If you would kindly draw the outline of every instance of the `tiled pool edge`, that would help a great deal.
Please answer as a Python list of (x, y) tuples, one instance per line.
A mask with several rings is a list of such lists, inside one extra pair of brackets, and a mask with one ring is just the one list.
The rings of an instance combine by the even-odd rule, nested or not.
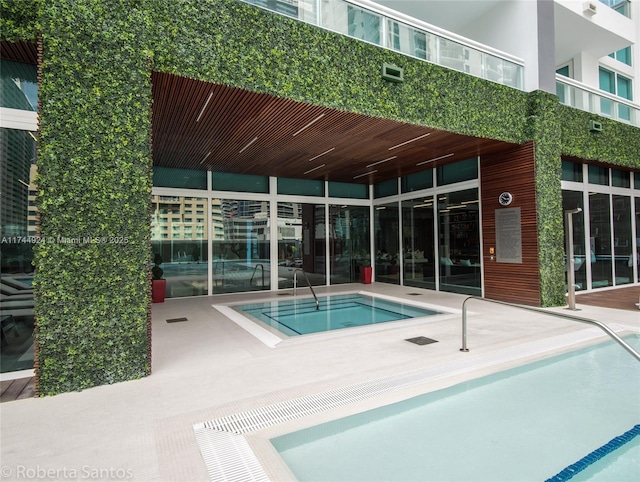
[[(493, 368), (497, 370), (507, 363), (516, 363), (534, 356), (552, 356), (554, 351), (576, 347), (580, 344), (604, 339), (597, 328), (589, 328), (576, 332), (557, 336), (552, 339), (538, 340), (461, 360), (451, 364), (444, 373), (441, 366), (416, 370), (408, 373), (355, 384), (277, 403), (193, 425), (199, 448), (210, 475), (215, 473), (214, 481), (270, 480), (263, 468), (256, 472), (254, 461), (257, 457), (244, 436), (271, 427), (356, 402), (419, 385), (463, 376), (470, 373)], [(249, 446), (250, 456), (246, 451)]]
[[(339, 330), (334, 330), (323, 332), (307, 334), (300, 337), (290, 337), (270, 331), (232, 308), (240, 303), (234, 302), (230, 304), (216, 304), (210, 305), (215, 309), (270, 348), (275, 348), (278, 344), (290, 340), (310, 339), (314, 337), (325, 337), (346, 336)], [(404, 304), (420, 308), (439, 311), (428, 322), (437, 322), (452, 316), (460, 316), (461, 310), (407, 299), (363, 290), (340, 293), (338, 294), (358, 294)], [(388, 326), (384, 323), (355, 327), (359, 329), (373, 331), (391, 329), (399, 324), (423, 323), (427, 317), (419, 317), (393, 321), (394, 325)], [(270, 297), (261, 301), (271, 301)]]

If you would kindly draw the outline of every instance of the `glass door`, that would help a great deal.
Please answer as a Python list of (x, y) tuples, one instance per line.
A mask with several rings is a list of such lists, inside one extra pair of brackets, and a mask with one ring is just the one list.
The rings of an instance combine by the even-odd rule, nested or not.
[(359, 282), (360, 278), (360, 266), (371, 266), (370, 239), (370, 211), (368, 206), (329, 205), (329, 224), (330, 280), (331, 284)]

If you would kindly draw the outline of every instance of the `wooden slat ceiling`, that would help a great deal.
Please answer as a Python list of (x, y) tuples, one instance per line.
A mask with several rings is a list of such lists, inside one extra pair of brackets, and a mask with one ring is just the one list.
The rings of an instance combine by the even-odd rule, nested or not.
[[(322, 107), (221, 85), (203, 82), (154, 71), (152, 76), (153, 90), (153, 165), (191, 169), (209, 169), (213, 171), (347, 182), (373, 183), (423, 170), (428, 167), (504, 150), (508, 143), (459, 135), (439, 130)], [(417, 165), (441, 157), (442, 159)]]
[[(217, 84), (208, 83), (164, 73), (152, 72), (153, 96), (152, 135), (153, 162), (156, 166), (297, 178), (350, 182), (373, 183), (423, 170), (428, 167), (501, 151), (508, 147), (508, 143), (459, 135), (426, 127), (351, 113)], [(1, 58), (33, 64), (37, 64), (37, 50), (35, 44), (0, 42)]]

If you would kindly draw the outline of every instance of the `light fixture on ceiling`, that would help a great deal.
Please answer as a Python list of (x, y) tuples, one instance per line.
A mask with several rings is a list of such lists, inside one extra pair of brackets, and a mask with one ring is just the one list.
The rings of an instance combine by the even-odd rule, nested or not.
[(377, 170), (373, 170), (353, 177), (353, 179), (356, 179), (362, 177), (378, 172)]
[(251, 146), (258, 138), (259, 137), (255, 137), (250, 141), (238, 152), (240, 153), (244, 152), (247, 148)]
[(423, 138), (430, 135), (430, 133), (427, 133), (422, 135), (404, 142), (389, 148), (388, 149), (388, 150), (392, 150), (405, 145)]
[(375, 209), (378, 210), (385, 210), (386, 208), (386, 206), (376, 206)]
[(203, 164), (206, 159), (211, 155), (212, 151), (209, 151), (206, 155), (200, 162), (200, 164)]
[(385, 162), (392, 160), (397, 158), (397, 156), (393, 156), (386, 159), (367, 165), (366, 167), (369, 168)]
[(413, 208), (431, 207), (433, 206), (433, 203), (429, 202), (429, 203), (418, 204), (413, 206)]
[(292, 136), (293, 137), (297, 136), (300, 133), (306, 129), (325, 116), (325, 114), (323, 113), (311, 121), (303, 127), (294, 133)]
[(454, 155), (454, 153), (450, 153), (448, 154), (420, 162), (415, 165), (418, 166), (426, 164), (432, 162), (450, 157)]
[(309, 158), (309, 162), (314, 160), (336, 149), (335, 148), (334, 146), (333, 148), (329, 149), (326, 151), (310, 159)]
[(318, 166), (309, 170), (304, 172), (304, 174), (307, 174), (319, 169), (323, 167), (325, 167), (326, 164), (322, 164)]
[(213, 92), (210, 92), (210, 93), (198, 116), (196, 120), (198, 123), (205, 110), (213, 94)]

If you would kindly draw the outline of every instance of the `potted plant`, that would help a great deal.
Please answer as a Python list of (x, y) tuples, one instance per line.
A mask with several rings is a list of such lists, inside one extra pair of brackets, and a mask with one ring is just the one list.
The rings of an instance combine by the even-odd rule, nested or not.
[(160, 266), (164, 260), (160, 254), (156, 254), (154, 258), (154, 266), (151, 271), (152, 273), (152, 298), (154, 303), (160, 303), (164, 302), (166, 289), (166, 279), (163, 278), (164, 271)]

